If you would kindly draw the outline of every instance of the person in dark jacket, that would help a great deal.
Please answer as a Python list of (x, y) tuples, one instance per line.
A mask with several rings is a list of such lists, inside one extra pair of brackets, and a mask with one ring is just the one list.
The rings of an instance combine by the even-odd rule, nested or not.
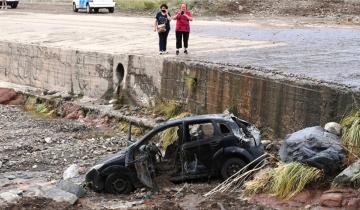
[(167, 38), (170, 30), (170, 26), (171, 16), (168, 11), (168, 7), (166, 4), (162, 4), (160, 7), (161, 10), (156, 14), (154, 26), (154, 31), (157, 31), (159, 36), (159, 53), (160, 55), (165, 54), (167, 54), (167, 49), (166, 51), (167, 45)]

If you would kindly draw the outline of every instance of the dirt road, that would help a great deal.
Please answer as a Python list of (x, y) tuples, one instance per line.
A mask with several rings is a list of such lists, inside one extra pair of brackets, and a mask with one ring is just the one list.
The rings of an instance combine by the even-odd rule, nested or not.
[[(168, 41), (170, 54), (163, 57), (170, 59), (200, 60), (206, 62), (253, 67), (266, 72), (281, 73), (296, 78), (309, 78), (344, 85), (356, 89), (360, 88), (360, 76), (358, 72), (360, 65), (360, 36), (359, 38), (360, 27), (353, 25), (336, 25), (328, 22), (322, 23), (325, 19), (307, 18), (264, 18), (244, 17), (232, 22), (218, 21), (214, 17), (212, 21), (202, 20), (196, 20), (191, 24), (192, 30), (190, 37), (189, 57), (183, 55), (176, 57), (175, 52), (175, 39), (174, 32), (175, 22), (171, 22), (172, 27)], [(117, 12), (113, 15), (106, 12), (99, 14), (73, 13), (69, 6), (55, 6), (51, 5), (43, 6), (39, 9), (25, 4), (17, 10), (0, 11), (0, 21), (8, 23), (0, 33), (0, 42), (16, 42), (60, 48), (67, 48), (108, 53), (127, 54), (140, 54), (150, 56), (156, 55), (158, 50), (158, 36), (152, 30), (153, 19), (146, 17), (123, 16), (122, 13)]]

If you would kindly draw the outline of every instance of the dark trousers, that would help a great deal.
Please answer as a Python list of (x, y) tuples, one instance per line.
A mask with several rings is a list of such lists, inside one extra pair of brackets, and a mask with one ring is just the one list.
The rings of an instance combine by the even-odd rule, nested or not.
[(166, 51), (167, 43), (167, 38), (169, 33), (168, 29), (166, 32), (162, 32), (158, 33), (159, 35), (159, 50), (162, 51)]
[(176, 31), (176, 48), (178, 49), (182, 48), (182, 38), (184, 43), (184, 48), (188, 48), (189, 32)]

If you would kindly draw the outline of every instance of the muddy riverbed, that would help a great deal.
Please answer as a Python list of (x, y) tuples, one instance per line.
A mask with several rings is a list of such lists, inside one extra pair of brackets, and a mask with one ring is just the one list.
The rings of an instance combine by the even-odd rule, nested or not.
[[(21, 107), (0, 105), (0, 179), (7, 179), (15, 181), (10, 184), (2, 183), (1, 190), (8, 188), (12, 184), (30, 185), (34, 182), (55, 183), (62, 179), (63, 171), (70, 165), (75, 163), (80, 167), (79, 171), (82, 179), (86, 172), (97, 160), (124, 148), (127, 134), (122, 133), (111, 127), (104, 127), (98, 128), (89, 126), (80, 122), (72, 120), (46, 118), (23, 111)], [(137, 190), (129, 195), (115, 195), (94, 193), (88, 190), (85, 196), (77, 201), (73, 207), (63, 203), (59, 203), (43, 198), (30, 198), (22, 199), (17, 203), (7, 206), (8, 209), (126, 209), (132, 208), (137, 209), (219, 209), (223, 208), (228, 209), (266, 209), (260, 206), (250, 204), (243, 200), (239, 193), (220, 195), (207, 199), (201, 196), (210, 190), (218, 184), (218, 179), (207, 182), (184, 183), (174, 184), (164, 179), (159, 184), (161, 192), (152, 192), (145, 188)], [(4, 207), (0, 201), (0, 210)]]

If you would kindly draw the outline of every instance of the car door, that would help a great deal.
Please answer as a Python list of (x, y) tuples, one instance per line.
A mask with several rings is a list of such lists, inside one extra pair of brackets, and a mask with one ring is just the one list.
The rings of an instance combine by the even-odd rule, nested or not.
[[(160, 165), (159, 160), (153, 157), (156, 152), (160, 152), (161, 156), (165, 156), (165, 152), (166, 148), (162, 148), (164, 142), (162, 141), (164, 136), (164, 132), (171, 132), (175, 135), (165, 135), (176, 139), (166, 139), (171, 142), (167, 142), (168, 146), (173, 144), (177, 147), (181, 139), (184, 132), (177, 132), (182, 130), (182, 123), (175, 124), (169, 125), (155, 129), (145, 136), (141, 143), (137, 145), (134, 149), (134, 163), (138, 179), (146, 186), (150, 188), (157, 189), (157, 184), (154, 179), (157, 172), (157, 166)], [(176, 136), (176, 134), (180, 136)], [(158, 149), (158, 151), (154, 150)]]
[(86, 5), (88, 1), (86, 0), (78, 0), (79, 2), (79, 3), (78, 7), (81, 8), (86, 8)]
[(214, 124), (212, 121), (206, 120), (204, 121), (199, 121), (187, 123), (185, 131), (186, 138), (184, 143), (182, 146), (183, 153), (189, 156), (187, 157), (195, 158), (208, 168), (211, 169), (212, 156), (215, 151), (219, 141), (219, 137)]

